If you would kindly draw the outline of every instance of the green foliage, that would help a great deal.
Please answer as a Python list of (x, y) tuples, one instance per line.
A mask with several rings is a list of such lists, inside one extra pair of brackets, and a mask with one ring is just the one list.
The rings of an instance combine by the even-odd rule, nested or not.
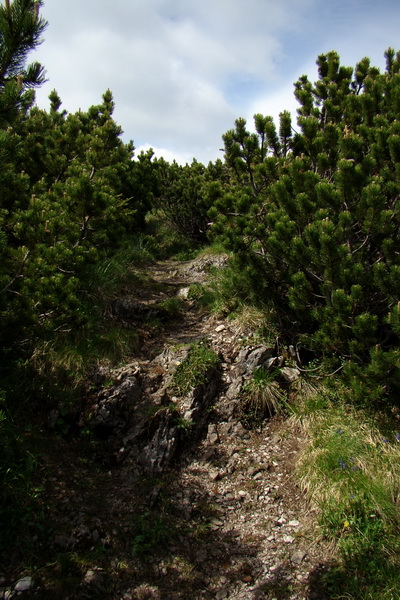
[(118, 248), (104, 250), (98, 253), (98, 257), (96, 262), (86, 264), (82, 269), (82, 278), (80, 290), (80, 295), (81, 299), (88, 298), (91, 303), (101, 302), (114, 297), (121, 287), (130, 285), (134, 286), (139, 284), (140, 278), (137, 267), (140, 267), (153, 260), (153, 256), (144, 246), (140, 237), (132, 238), (129, 237), (122, 241)]
[(99, 325), (95, 328), (82, 327), (79, 331), (57, 336), (53, 341), (37, 345), (31, 361), (47, 390), (52, 392), (53, 396), (63, 393), (67, 397), (65, 386), (76, 388), (84, 380), (91, 368), (100, 362), (115, 365), (120, 364), (138, 348), (138, 334), (133, 330), (125, 329), (116, 324)]
[(215, 302), (216, 306), (221, 308), (227, 314), (233, 314), (241, 309), (245, 305), (259, 307), (265, 307), (268, 298), (261, 298), (258, 292), (260, 287), (257, 280), (257, 275), (251, 265), (242, 261), (240, 256), (234, 256), (229, 258), (223, 269), (219, 269), (211, 273), (210, 288), (212, 293), (215, 297)]
[(176, 524), (171, 517), (166, 513), (161, 513), (153, 511), (147, 511), (138, 517), (135, 524), (135, 532), (132, 543), (132, 555), (143, 558), (150, 558), (150, 555), (163, 549), (176, 538), (178, 533)]
[(192, 284), (189, 288), (188, 297), (191, 300), (196, 303), (196, 305), (203, 308), (207, 308), (213, 310), (216, 305), (216, 296), (213, 291), (209, 287), (202, 284)]
[(374, 512), (387, 522), (396, 522), (399, 516), (396, 507), (398, 491), (397, 482), (399, 474), (397, 465), (400, 454), (399, 435), (395, 432), (388, 437), (384, 437), (366, 414), (345, 406), (342, 401), (334, 398), (322, 408), (317, 408), (308, 418), (308, 431), (311, 438), (301, 462), (301, 469), (305, 481), (312, 482), (313, 496), (322, 506), (330, 502), (337, 502), (344, 498), (364, 498), (367, 507), (366, 512)]
[(22, 539), (24, 544), (28, 544), (27, 535), (33, 515), (38, 508), (35, 501), (40, 490), (33, 488), (33, 476), (36, 465), (36, 458), (29, 448), (28, 439), (28, 432), (23, 430), (21, 426), (15, 423), (7, 406), (4, 392), (0, 391), (0, 434), (2, 442), (0, 457), (0, 527), (1, 555), (6, 547), (7, 553), (11, 553), (11, 546), (16, 548)]
[(154, 195), (154, 204), (176, 231), (196, 245), (207, 243), (208, 237), (209, 223), (208, 212), (214, 201), (214, 197), (226, 175), (222, 162), (218, 160), (215, 164), (209, 163), (208, 168), (194, 160), (190, 165), (180, 166), (174, 161), (171, 165), (162, 159), (154, 160), (154, 175), (157, 179), (158, 188)]
[[(306, 335), (316, 352), (336, 358), (338, 368), (342, 359), (350, 359), (356, 375), (375, 361), (374, 382), (384, 398), (396, 396), (398, 388), (398, 332), (395, 319), (386, 318), (397, 308), (400, 266), (398, 249), (400, 232), (398, 205), (399, 185), (398, 152), (400, 133), (397, 117), (398, 103), (400, 53), (387, 52), (388, 68), (383, 74), (364, 59), (353, 69), (341, 66), (335, 51), (318, 57), (319, 79), (313, 84), (303, 75), (295, 85), (295, 94), (300, 104), (298, 111), (298, 132), (293, 134), (288, 113), (281, 113), (278, 134), (270, 117), (255, 116), (256, 133), (248, 132), (244, 119), (237, 119), (235, 128), (224, 135), (226, 163), (230, 171), (230, 184), (220, 191), (209, 214), (215, 222), (214, 231), (237, 256), (238, 270), (248, 274), (248, 293), (261, 301), (269, 300), (276, 314), (277, 321), (290, 339)], [(379, 380), (378, 365), (383, 366), (385, 353), (387, 365)], [(380, 347), (380, 357), (372, 353), (376, 346)]]
[(191, 347), (187, 358), (177, 366), (172, 380), (170, 385), (172, 392), (180, 396), (184, 396), (189, 393), (192, 389), (206, 382), (208, 374), (217, 367), (219, 360), (218, 356), (206, 343), (198, 342)]
[(37, 341), (31, 361), (37, 373), (47, 381), (46, 385), (56, 393), (54, 386), (63, 388), (67, 384), (75, 388), (80, 384), (92, 367), (100, 361), (118, 365), (131, 354), (138, 346), (138, 336), (135, 330), (122, 327), (105, 315), (109, 303), (123, 286), (137, 286), (140, 280), (132, 265), (148, 260), (148, 252), (139, 250), (136, 246), (127, 243), (114, 253), (99, 253), (99, 260), (92, 264), (85, 265), (78, 295), (79, 303), (76, 309), (79, 315), (80, 326), (61, 332), (56, 336)]
[(174, 319), (178, 317), (182, 310), (184, 302), (182, 298), (172, 297), (174, 298), (169, 298), (163, 301), (158, 303), (156, 306), (161, 309), (165, 312), (165, 316), (171, 319)]
[(197, 254), (199, 249), (198, 245), (187, 237), (183, 235), (166, 219), (162, 209), (152, 209), (146, 216), (146, 221), (147, 243), (152, 254), (158, 259), (175, 258), (179, 260), (183, 260), (190, 259)]
[[(114, 104), (110, 90), (105, 93), (101, 104), (73, 114), (60, 110), (61, 100), (54, 90), (50, 95), (50, 108), (48, 112), (33, 106), (32, 88), (43, 81), (42, 69), (37, 66), (25, 68), (26, 55), (39, 44), (45, 23), (39, 16), (39, 2), (16, 0), (0, 8), (0, 58), (2, 77), (0, 84), (0, 108), (10, 100), (9, 88), (18, 87), (12, 106), (4, 108), (0, 125), (0, 185), (2, 189), (0, 209), (0, 313), (3, 374), (15, 369), (33, 354), (37, 357), (45, 347), (65, 347), (69, 332), (80, 330), (86, 340), (88, 330), (94, 331), (93, 324), (94, 315), (99, 318), (106, 297), (100, 279), (107, 280), (109, 295), (116, 281), (122, 278), (122, 261), (113, 256), (129, 234), (133, 238), (128, 252), (131, 262), (142, 259), (143, 252), (138, 248), (138, 228), (143, 224), (149, 196), (148, 160), (144, 157), (136, 163), (132, 161), (134, 145), (121, 142), (121, 129), (112, 118)], [(94, 335), (99, 345), (118, 346), (111, 333), (102, 331)], [(103, 296), (96, 295), (101, 287)], [(126, 259), (123, 268), (128, 272)]]
[[(45, 82), (43, 66), (36, 62), (26, 65), (27, 55), (41, 43), (41, 37), (47, 25), (46, 21), (40, 17), (41, 0), (6, 0), (0, 9), (0, 129), (6, 128), (16, 120), (21, 112), (26, 111), (31, 105), (34, 99), (34, 88)], [(0, 154), (6, 154), (7, 150), (3, 146), (4, 136), (2, 136)]]
[(81, 320), (79, 290), (87, 274), (87, 265), (98, 261), (103, 249), (117, 246), (132, 219), (132, 212), (122, 194), (123, 181), (127, 182), (133, 149), (119, 141), (120, 130), (111, 119), (113, 107), (111, 95), (108, 91), (101, 106), (91, 108), (87, 113), (66, 116), (53, 110), (50, 114), (35, 108), (15, 129), (21, 137), (12, 163), (3, 166), (1, 175), (7, 173), (17, 185), (18, 199), (8, 180), (7, 191), (2, 198), (2, 206), (4, 210), (3, 231), (6, 241), (2, 251), (0, 311), (4, 341), (13, 330), (13, 339), (26, 335), (27, 329), (36, 336), (43, 337), (56, 329), (68, 329), (72, 322)]

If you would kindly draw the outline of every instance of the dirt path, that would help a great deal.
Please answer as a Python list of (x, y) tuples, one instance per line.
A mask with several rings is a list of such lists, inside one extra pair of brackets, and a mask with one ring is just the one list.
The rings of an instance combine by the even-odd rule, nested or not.
[[(261, 431), (247, 431), (226, 409), (227, 399), (222, 392), (216, 401), (206, 434), (200, 443), (189, 451), (169, 473), (169, 482), (162, 491), (169, 504), (168, 513), (179, 516), (188, 529), (174, 541), (166, 555), (156, 560), (152, 557), (152, 572), (143, 587), (125, 593), (126, 599), (144, 597), (155, 598), (176, 599), (202, 598), (255, 599), (321, 599), (325, 598), (321, 583), (323, 556), (319, 541), (309, 533), (315, 523), (293, 478), (293, 465), (300, 442), (279, 418), (266, 422)], [(222, 358), (223, 383), (228, 384), (242, 340), (237, 328), (228, 321), (211, 316), (187, 303), (186, 309), (177, 323), (163, 331), (156, 340), (149, 340), (142, 350), (146, 356), (155, 355), (160, 349), (160, 342), (165, 347), (207, 338)], [(151, 270), (154, 281), (169, 285), (169, 293), (179, 295), (191, 284), (206, 281), (207, 260), (182, 263), (162, 263)], [(161, 299), (153, 296), (152, 301)], [(156, 506), (161, 502), (158, 496)]]
[[(133, 459), (124, 455), (125, 440), (118, 449), (114, 438), (96, 444), (90, 439), (83, 446), (81, 437), (57, 438), (44, 459), (45, 470), (53, 476), (46, 479), (48, 538), (53, 540), (37, 552), (57, 558), (33, 572), (35, 584), (23, 597), (66, 599), (95, 598), (130, 600), (222, 600), (322, 600), (330, 598), (322, 585), (327, 556), (315, 532), (314, 515), (310, 512), (293, 476), (293, 467), (301, 441), (280, 418), (269, 419), (258, 431), (247, 431), (231, 409), (237, 399), (226, 396), (243, 336), (231, 322), (211, 316), (186, 299), (177, 320), (161, 326), (152, 334), (145, 323), (141, 327), (141, 343), (131, 365), (146, 389), (147, 398), (156, 394), (163, 374), (154, 358), (167, 348), (206, 338), (221, 357), (221, 391), (215, 398), (204, 433), (194, 444), (188, 442), (164, 472), (149, 476), (140, 475), (133, 467)], [(209, 260), (161, 263), (151, 266), (151, 285), (130, 291), (126, 299), (150, 306), (169, 297), (187, 297), (185, 287), (207, 279)]]

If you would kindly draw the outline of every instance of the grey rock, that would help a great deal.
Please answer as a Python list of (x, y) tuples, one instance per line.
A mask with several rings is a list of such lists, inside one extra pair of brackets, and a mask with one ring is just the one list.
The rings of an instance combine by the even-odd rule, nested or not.
[(217, 426), (215, 423), (210, 423), (207, 428), (207, 436), (209, 436), (215, 433), (215, 434), (218, 433)]
[(232, 423), (228, 422), (223, 422), (219, 424), (218, 431), (219, 431), (221, 435), (226, 436), (232, 431), (232, 427), (233, 427)]
[(140, 398), (141, 392), (136, 376), (132, 375), (123, 380), (119, 386), (113, 390), (113, 393), (109, 397), (109, 399), (127, 400), (132, 402), (136, 401)]
[[(92, 408), (90, 421), (87, 424), (100, 436), (106, 439), (110, 437), (119, 437), (127, 431), (130, 426), (133, 419), (134, 411), (142, 397), (142, 392), (139, 384), (138, 379), (135, 375), (128, 375), (117, 385), (111, 388), (104, 388), (99, 395), (99, 401)], [(79, 424), (83, 425), (86, 423), (82, 422)]]
[(167, 372), (171, 374), (175, 371), (177, 364), (184, 361), (188, 356), (190, 349), (190, 344), (183, 344), (177, 348), (173, 348), (169, 347), (164, 350), (161, 354), (156, 357), (153, 361), (154, 365), (159, 365)]
[(282, 367), (279, 372), (283, 379), (286, 383), (291, 384), (298, 380), (300, 377), (301, 373), (299, 369), (294, 367)]
[(219, 437), (217, 433), (212, 433), (207, 436), (207, 443), (208, 443), (212, 445), (219, 443)]
[(205, 374), (206, 381), (191, 391), (185, 399), (184, 397), (181, 407), (185, 419), (194, 423), (196, 429), (199, 430), (205, 425), (208, 417), (208, 412), (207, 410), (210, 405), (216, 398), (218, 394), (218, 390), (220, 379), (220, 373), (219, 369), (214, 367), (209, 372)]
[(221, 478), (221, 476), (220, 472), (216, 469), (213, 469), (209, 471), (209, 477), (211, 481), (216, 481)]
[(277, 366), (279, 360), (278, 357), (270, 357), (272, 358), (268, 358), (263, 364), (263, 368), (268, 371), (269, 370), (273, 369), (276, 365)]
[(232, 435), (241, 439), (248, 439), (250, 438), (250, 434), (248, 432), (240, 422), (238, 422), (234, 427), (232, 431)]
[(160, 593), (157, 588), (151, 586), (144, 584), (134, 589), (134, 593), (132, 597), (138, 600), (160, 600)]
[(276, 358), (276, 367), (279, 368), (283, 367), (285, 363), (285, 356), (279, 356), (277, 357)]
[(233, 399), (234, 400), (228, 401), (224, 401), (220, 402), (218, 408), (218, 412), (222, 419), (226, 420), (231, 422), (233, 419), (238, 407), (238, 405), (237, 401)]
[(223, 527), (224, 523), (221, 519), (217, 518), (213, 518), (212, 520), (211, 518), (211, 524), (215, 527), (213, 528), (218, 528)]
[(298, 565), (302, 563), (307, 554), (307, 553), (300, 550), (298, 550), (292, 555), (291, 560), (293, 563)]
[(83, 580), (86, 585), (89, 585), (95, 587), (101, 587), (101, 586), (103, 582), (103, 575), (101, 572), (91, 569), (89, 569), (86, 573)]
[(182, 288), (178, 291), (177, 296), (184, 299), (188, 299), (189, 295), (190, 289), (189, 287), (185, 287), (183, 288)]
[(142, 322), (154, 318), (164, 319), (167, 315), (167, 311), (161, 307), (152, 304), (148, 305), (143, 303), (121, 299), (115, 299), (110, 306), (111, 313), (114, 317)]
[(228, 400), (231, 400), (238, 397), (241, 391), (243, 384), (243, 378), (241, 377), (236, 377), (231, 383), (225, 395)]
[(263, 367), (265, 362), (273, 357), (275, 348), (262, 345), (255, 348), (245, 348), (239, 352), (237, 359), (238, 366), (237, 367), (238, 373), (249, 375), (258, 367)]
[(19, 593), (29, 591), (33, 586), (33, 581), (32, 577), (28, 576), (25, 576), (16, 583), (14, 587), (14, 590)]
[(265, 469), (264, 466), (256, 466), (254, 467), (250, 467), (248, 472), (250, 477), (254, 477), (253, 478), (258, 475), (262, 475), (262, 471), (266, 470)]
[(113, 377), (117, 382), (124, 380), (125, 378), (134, 376), (135, 377), (139, 376), (140, 372), (141, 372), (141, 368), (138, 362), (134, 361), (116, 369), (112, 369), (111, 372), (106, 373), (105, 377), (109, 376)]
[(144, 474), (149, 475), (153, 475), (160, 474), (171, 462), (175, 454), (178, 444), (178, 431), (176, 426), (172, 424), (171, 414), (165, 413), (160, 416), (155, 432), (149, 442), (142, 448), (138, 457), (138, 462)]

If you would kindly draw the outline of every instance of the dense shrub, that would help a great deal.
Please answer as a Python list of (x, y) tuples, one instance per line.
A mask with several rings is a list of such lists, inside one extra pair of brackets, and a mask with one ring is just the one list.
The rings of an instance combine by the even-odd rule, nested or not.
[(197, 245), (206, 243), (208, 239), (209, 225), (208, 211), (213, 206), (214, 198), (214, 188), (224, 182), (227, 176), (226, 170), (222, 162), (211, 163), (206, 167), (195, 160), (189, 165), (181, 166), (174, 161), (171, 165), (162, 159), (157, 159), (154, 163), (154, 174), (157, 180), (157, 188), (154, 194), (154, 206), (161, 211), (165, 218), (175, 229), (182, 236)]
[(255, 116), (256, 133), (249, 132), (243, 119), (237, 120), (235, 128), (224, 136), (227, 163), (235, 181), (228, 193), (221, 188), (211, 215), (216, 222), (215, 227), (226, 244), (234, 250), (256, 283), (258, 298), (271, 302), (286, 331), (293, 339), (310, 345), (319, 352), (336, 360), (336, 367), (344, 360), (352, 364), (351, 373), (362, 379), (366, 367), (374, 372), (377, 396), (400, 390), (398, 308), (400, 276), (399, 234), (400, 148), (399, 102), (400, 80), (400, 55), (389, 49), (386, 54), (387, 66), (383, 74), (365, 58), (353, 69), (341, 66), (336, 52), (318, 57), (319, 80), (313, 84), (303, 75), (295, 85), (295, 94), (301, 105), (298, 111), (298, 133), (292, 130), (288, 113), (281, 113), (279, 134), (270, 117)]

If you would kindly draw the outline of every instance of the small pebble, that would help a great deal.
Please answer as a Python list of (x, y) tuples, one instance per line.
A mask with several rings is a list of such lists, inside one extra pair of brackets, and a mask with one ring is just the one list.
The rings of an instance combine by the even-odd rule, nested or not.
[(293, 537), (289, 535), (284, 535), (283, 538), (283, 542), (288, 543), (292, 543), (294, 541), (294, 537)]
[(298, 527), (300, 524), (298, 520), (291, 520), (290, 522), (289, 520), (288, 526), (293, 527)]

